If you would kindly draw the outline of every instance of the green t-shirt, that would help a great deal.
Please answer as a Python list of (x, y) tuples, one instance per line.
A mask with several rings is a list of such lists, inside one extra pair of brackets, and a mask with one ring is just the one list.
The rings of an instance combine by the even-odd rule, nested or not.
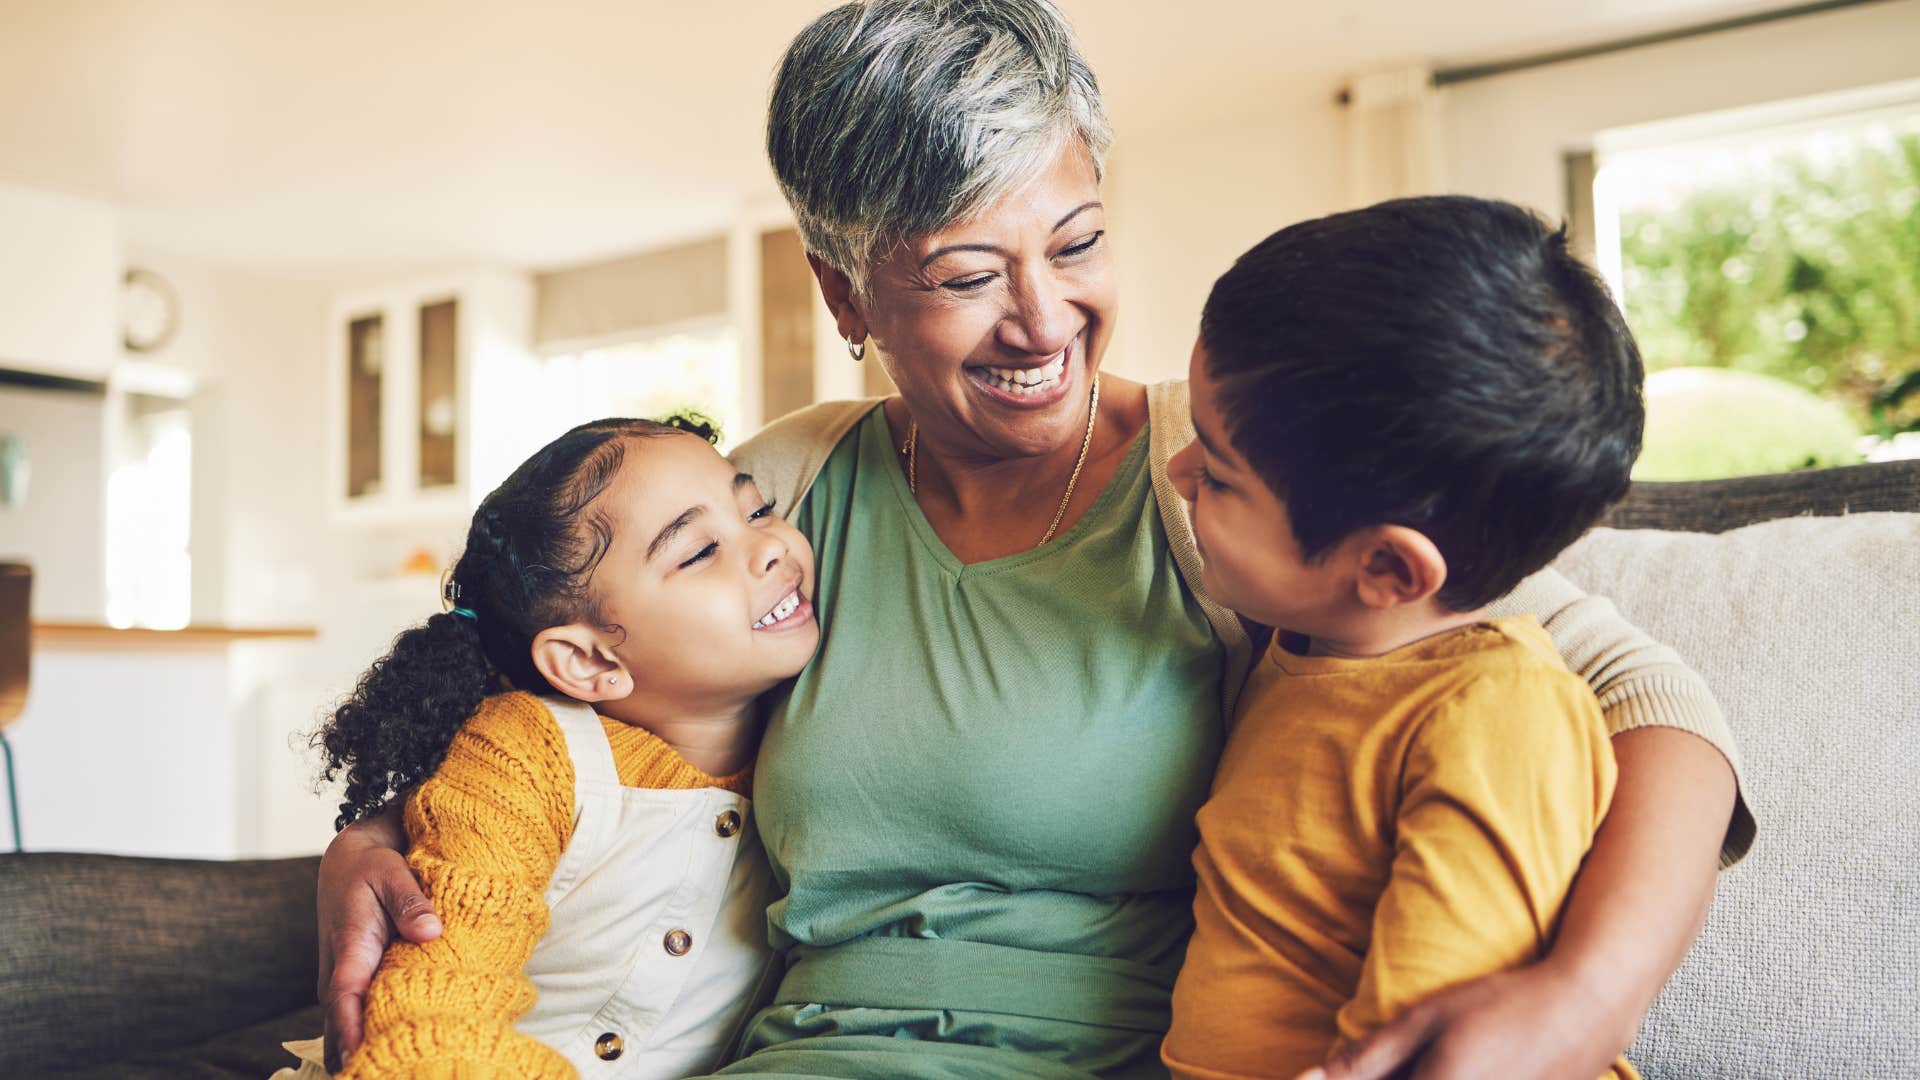
[[(1205, 614), (1175, 569), (1151, 486), (1145, 431), (1082, 521), (1046, 545), (1004, 558), (963, 566), (938, 538), (910, 496), (882, 410), (873, 410), (835, 450), (791, 519), (813, 542), (819, 566), (815, 605), (824, 632), (820, 653), (773, 709), (755, 777), (755, 816), (784, 896), (769, 909), (774, 942), (793, 966), (777, 1001), (748, 1034), (748, 1051), (808, 1037), (919, 1039), (1009, 1053), (1039, 1041), (1059, 1047), (1044, 1075), (1155, 1073), (1166, 998), (1191, 928), (1193, 816), (1205, 797), (1224, 735), (1219, 709), (1223, 656)], [(834, 1064), (821, 1076), (945, 1075), (910, 1064), (940, 1050), (921, 1042), (908, 1062)], [(1024, 1075), (1025, 1066), (996, 1054), (994, 1075)], [(1124, 1048), (1103, 1041), (1102, 1026), (1127, 1030)], [(953, 1016), (973, 1015), (967, 1035), (955, 1034)], [(757, 1072), (765, 1053), (728, 1071)]]

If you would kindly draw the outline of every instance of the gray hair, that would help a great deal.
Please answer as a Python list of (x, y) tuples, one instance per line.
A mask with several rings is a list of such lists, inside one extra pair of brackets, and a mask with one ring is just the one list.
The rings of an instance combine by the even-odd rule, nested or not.
[(795, 38), (780, 64), (769, 108), (766, 149), (808, 251), (845, 273), (864, 294), (870, 270), (893, 242), (963, 219), (1039, 177), (1067, 138), (1079, 138), (1102, 173), (1111, 134), (1098, 86), (1064, 18), (1050, 0), (868, 0), (843, 5), (819, 17)]

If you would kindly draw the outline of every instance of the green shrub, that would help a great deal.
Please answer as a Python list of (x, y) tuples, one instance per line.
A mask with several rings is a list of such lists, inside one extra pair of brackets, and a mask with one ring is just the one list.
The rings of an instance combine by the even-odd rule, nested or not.
[(1857, 447), (1860, 431), (1842, 406), (1778, 378), (1753, 373), (1712, 368), (1677, 368), (1651, 374), (1647, 384), (1647, 430), (1643, 450), (1633, 473), (1637, 480), (1695, 480), (1779, 472), (1802, 468), (1853, 464), (1863, 459)]
[[(1841, 403), (1860, 427), (1871, 423), (1885, 435), (1920, 420), (1920, 393), (1875, 410), (1875, 398), (1920, 368), (1920, 132), (1893, 133), (1884, 128), (1862, 134), (1850, 147), (1821, 157), (1795, 152), (1781, 152), (1748, 177), (1698, 189), (1670, 204), (1624, 209), (1620, 219), (1626, 313), (1651, 371), (1680, 367), (1716, 367), (1771, 376)], [(1756, 422), (1736, 419), (1728, 422), (1730, 436)]]

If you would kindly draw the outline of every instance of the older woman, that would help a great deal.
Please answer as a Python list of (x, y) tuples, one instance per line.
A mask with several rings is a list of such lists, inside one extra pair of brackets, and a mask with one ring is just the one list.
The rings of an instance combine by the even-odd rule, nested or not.
[[(768, 914), (787, 972), (726, 1074), (852, 1077), (1156, 1077), (1171, 985), (1191, 924), (1193, 814), (1205, 795), (1251, 644), (1241, 623), (1199, 591), (1198, 551), (1165, 462), (1191, 435), (1183, 384), (1144, 386), (1100, 373), (1118, 307), (1099, 179), (1110, 136), (1094, 78), (1048, 0), (875, 0), (831, 10), (798, 35), (783, 61), (770, 107), (768, 151), (852, 360), (883, 364), (901, 390), (893, 399), (820, 405), (772, 425), (736, 455), (816, 546), (821, 568), (815, 601), (825, 635), (818, 659), (772, 707), (756, 787), (758, 825), (785, 893)], [(1620, 790), (1550, 956), (1533, 967), (1454, 988), (1364, 1044), (1340, 1067), (1375, 1076), (1424, 1050), (1430, 1075), (1592, 1076), (1621, 1048), (1697, 928), (1711, 892), (1717, 848), (1737, 858), (1753, 832), (1737, 798), (1732, 748), (1713, 701), (1690, 671), (1550, 571), (1522, 585), (1505, 607), (1539, 614), (1572, 667), (1590, 676), (1616, 737)], [(391, 819), (348, 829), (329, 849), (321, 889), (331, 1029), (352, 1042), (365, 987), (391, 917), (408, 937), (432, 936), (430, 909), (400, 862)]]

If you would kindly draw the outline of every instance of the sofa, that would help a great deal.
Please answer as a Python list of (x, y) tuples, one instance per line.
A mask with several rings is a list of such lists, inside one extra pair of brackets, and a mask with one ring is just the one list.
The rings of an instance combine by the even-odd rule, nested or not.
[[(1761, 826), (1748, 859), (1723, 875), (1707, 928), (1650, 1013), (1630, 1056), (1651, 1079), (1911, 1077), (1920, 1066), (1920, 716), (1920, 462), (1896, 462), (1728, 481), (1636, 485), (1608, 521), (1562, 557), (1560, 568), (1689, 658), (1719, 694), (1744, 749), (1747, 799)], [(313, 887), (317, 858), (213, 862), (52, 853), (0, 856), (0, 1077), (263, 1077), (288, 1060), (278, 1043), (318, 1032)]]

